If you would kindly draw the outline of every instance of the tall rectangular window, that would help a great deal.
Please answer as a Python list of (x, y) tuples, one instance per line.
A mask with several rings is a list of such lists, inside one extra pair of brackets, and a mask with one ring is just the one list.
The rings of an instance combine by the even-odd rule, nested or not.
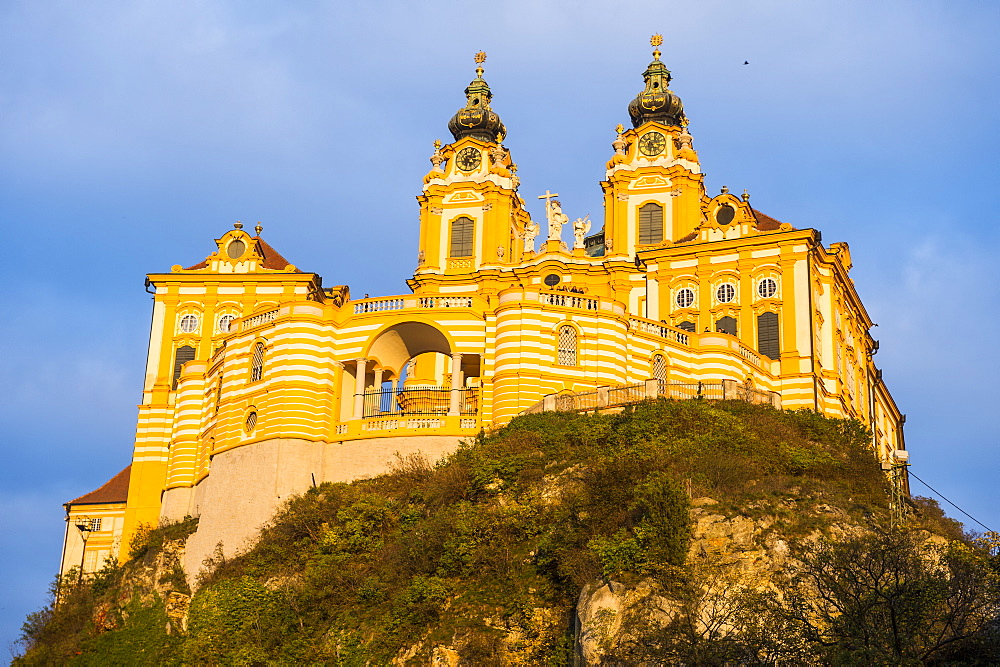
[(572, 326), (564, 325), (558, 330), (557, 353), (557, 363), (561, 365), (573, 366), (577, 365), (577, 332)]
[(472, 219), (463, 216), (451, 222), (451, 230), (450, 257), (471, 257), (473, 254), (474, 222)]
[(172, 388), (176, 389), (179, 378), (181, 374), (182, 366), (187, 362), (195, 359), (195, 347), (185, 345), (178, 348), (175, 353), (175, 360), (174, 367)]
[(658, 204), (652, 203), (648, 203), (639, 208), (639, 245), (646, 245), (651, 244), (660, 243), (664, 240), (663, 219), (663, 207)]
[(765, 356), (774, 360), (779, 359), (780, 355), (778, 314), (773, 312), (768, 312), (760, 314), (757, 319), (758, 339), (758, 351)]

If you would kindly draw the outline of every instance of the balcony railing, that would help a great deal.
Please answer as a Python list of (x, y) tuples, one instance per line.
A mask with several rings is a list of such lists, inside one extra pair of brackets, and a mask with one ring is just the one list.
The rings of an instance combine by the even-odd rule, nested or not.
[(369, 389), (364, 394), (364, 404), (362, 416), (366, 419), (377, 418), (405, 417), (415, 415), (447, 415), (451, 409), (453, 397), (457, 398), (459, 416), (476, 416), (479, 411), (479, 388), (452, 389), (444, 387), (415, 387), (417, 388)]
[(279, 311), (277, 309), (257, 314), (243, 320), (241, 327), (243, 331), (274, 321), (277, 317)]
[(362, 314), (401, 310), (410, 308), (429, 309), (456, 308), (471, 308), (473, 304), (473, 296), (431, 296), (427, 297), (405, 296), (367, 299), (354, 302), (353, 314)]
[(588, 392), (553, 394), (524, 410), (521, 414), (532, 414), (547, 411), (584, 411), (619, 407), (652, 398), (661, 397), (680, 400), (695, 399), (718, 400), (740, 400), (757, 404), (769, 404), (777, 409), (781, 409), (781, 396), (776, 392), (756, 389), (732, 380), (724, 380), (713, 382), (668, 382), (654, 379), (635, 384), (612, 387), (601, 387)]
[(653, 321), (634, 317), (629, 319), (630, 328), (636, 331), (653, 335), (685, 346), (689, 345), (690, 336), (688, 332)]
[(561, 293), (552, 293), (544, 292), (539, 294), (539, 302), (543, 304), (578, 309), (597, 311), (599, 307), (599, 301), (595, 299)]

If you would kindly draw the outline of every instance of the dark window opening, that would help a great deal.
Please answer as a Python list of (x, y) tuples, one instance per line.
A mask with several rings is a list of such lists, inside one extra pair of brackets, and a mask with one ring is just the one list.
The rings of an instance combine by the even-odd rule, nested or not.
[(186, 363), (195, 359), (195, 347), (184, 345), (176, 349), (175, 356), (172, 389), (176, 389), (179, 378), (181, 374), (182, 366)]
[(730, 316), (724, 316), (716, 322), (716, 332), (726, 333), (733, 336), (737, 336), (737, 323), (736, 319)]
[(664, 237), (663, 222), (663, 207), (658, 204), (650, 203), (643, 206), (639, 209), (639, 237), (638, 244), (643, 245), (661, 243)]
[(688, 321), (684, 321), (679, 324), (678, 328), (692, 333), (696, 331), (696, 327), (695, 323)]
[(779, 331), (778, 314), (773, 312), (767, 312), (758, 316), (757, 322), (758, 328), (758, 351), (763, 355), (773, 360), (780, 359)]
[(474, 221), (467, 217), (461, 217), (451, 222), (451, 232), (450, 257), (471, 257), (473, 253)]

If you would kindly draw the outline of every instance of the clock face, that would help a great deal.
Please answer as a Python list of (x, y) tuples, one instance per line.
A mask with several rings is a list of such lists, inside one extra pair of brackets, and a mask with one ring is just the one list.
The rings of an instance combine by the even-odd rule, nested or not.
[(456, 158), (456, 164), (458, 168), (464, 171), (471, 171), (477, 169), (481, 162), (481, 155), (479, 150), (471, 147), (467, 147), (459, 152)]
[(664, 149), (666, 144), (666, 140), (663, 134), (659, 132), (654, 131), (645, 133), (640, 139), (638, 145), (640, 150), (644, 155), (653, 156), (660, 154)]

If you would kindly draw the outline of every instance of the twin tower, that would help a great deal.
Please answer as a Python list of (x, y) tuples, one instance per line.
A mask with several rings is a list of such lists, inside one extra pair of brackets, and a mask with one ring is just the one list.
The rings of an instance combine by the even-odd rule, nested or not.
[[(455, 141), (436, 147), (420, 195), (419, 260), (406, 294), (355, 299), (346, 285), (326, 286), (318, 274), (302, 270), (241, 224), (221, 236), (203, 262), (148, 275), (147, 289), (154, 293), (149, 352), (131, 465), (99, 489), (67, 504), (68, 535), (62, 570), (81, 564), (90, 572), (118, 554), (139, 526), (197, 516), (200, 527), (187, 543), (186, 569), (191, 579), (220, 542), (227, 555), (244, 548), (287, 498), (323, 481), (348, 481), (384, 472), (395, 455), (444, 456), (481, 430), (499, 427), (524, 412), (551, 409), (610, 409), (644, 398), (735, 398), (859, 419), (872, 431), (872, 448), (887, 465), (903, 450), (901, 416), (876, 366), (870, 319), (849, 276), (852, 263), (846, 243), (823, 245), (816, 229), (795, 229), (751, 208), (748, 196), (707, 195), (680, 99), (669, 89), (670, 75), (657, 49), (643, 75), (646, 86), (629, 105), (633, 129), (619, 128), (605, 172), (603, 228), (588, 236), (590, 220), (569, 220), (550, 193), (546, 193), (546, 221), (532, 221), (518, 192), (519, 182), (481, 65), (466, 91), (466, 104), (448, 123)], [(574, 243), (564, 245), (560, 234), (567, 223), (573, 225)]]

